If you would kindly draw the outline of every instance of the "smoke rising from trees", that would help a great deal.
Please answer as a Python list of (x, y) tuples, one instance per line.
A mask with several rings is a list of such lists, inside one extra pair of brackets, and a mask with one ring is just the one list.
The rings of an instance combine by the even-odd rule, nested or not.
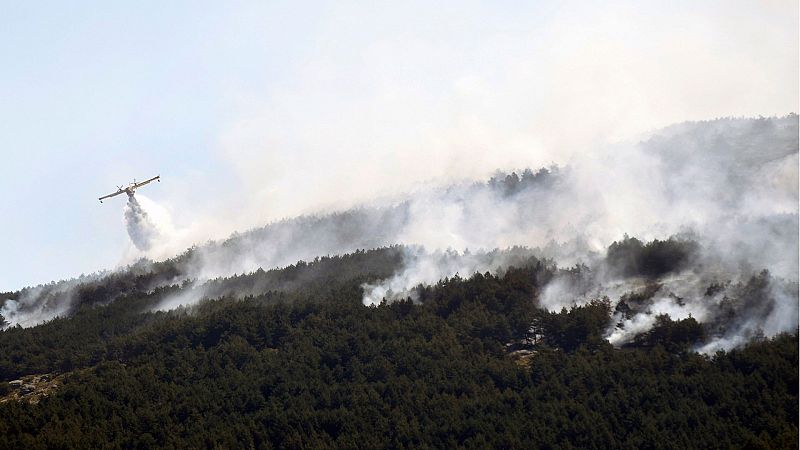
[[(513, 172), (499, 172), (489, 181), (464, 181), (373, 201), (338, 212), (285, 219), (260, 228), (232, 235), (229, 239), (197, 246), (173, 260), (176, 273), (150, 281), (149, 290), (182, 282), (186, 288), (164, 299), (157, 309), (170, 309), (220, 295), (244, 296), (255, 293), (254, 288), (239, 291), (215, 280), (313, 260), (317, 257), (399, 244), (400, 264), (394, 272), (362, 286), (366, 306), (415, 297), (416, 288), (454, 275), (469, 276), (476, 272), (500, 272), (532, 256), (562, 267), (534, 301), (551, 311), (608, 297), (613, 313), (605, 338), (616, 345), (625, 345), (652, 328), (663, 313), (676, 320), (692, 317), (709, 327), (708, 339), (698, 349), (707, 352), (734, 347), (752, 338), (790, 330), (797, 326), (798, 220), (798, 117), (792, 115), (774, 119), (727, 119), (679, 124), (656, 132), (639, 144), (622, 144), (589, 152), (563, 166)], [(159, 260), (192, 234), (172, 227), (165, 211), (152, 201), (143, 205), (135, 201), (126, 206), (126, 224), (133, 244), (145, 255)]]

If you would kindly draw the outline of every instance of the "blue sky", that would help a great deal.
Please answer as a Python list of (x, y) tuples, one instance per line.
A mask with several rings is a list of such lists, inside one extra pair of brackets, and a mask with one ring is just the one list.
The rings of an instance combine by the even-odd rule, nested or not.
[(132, 179), (161, 174), (165, 182), (146, 189), (145, 195), (164, 206), (183, 235), (179, 246), (299, 213), (337, 207), (409, 188), (415, 183), (461, 176), (477, 177), (496, 168), (561, 162), (593, 144), (627, 138), (676, 121), (731, 115), (783, 114), (797, 110), (797, 2), (652, 2), (569, 3), (553, 2), (455, 2), (430, 5), (426, 2), (40, 2), (0, 2), (0, 291), (114, 267), (130, 258), (130, 246), (122, 220), (122, 200), (100, 205), (95, 198)]
[[(217, 2), (170, 2), (166, 9), (163, 3), (79, 2), (55, 2), (33, 8), (21, 2), (3, 5), (0, 17), (0, 55), (4, 69), (0, 74), (0, 129), (4, 174), (0, 180), (0, 215), (2, 219), (0, 290), (114, 266), (127, 239), (119, 210), (122, 201), (101, 206), (95, 199), (120, 184), (160, 173), (168, 180), (194, 179), (230, 190), (231, 174), (214, 153), (220, 128), (229, 120), (229, 101), (234, 92), (268, 79), (279, 83), (281, 74), (264, 61), (289, 58), (302, 44), (282, 43), (257, 33), (245, 7), (231, 12)], [(262, 23), (277, 35), (299, 25), (275, 18)]]

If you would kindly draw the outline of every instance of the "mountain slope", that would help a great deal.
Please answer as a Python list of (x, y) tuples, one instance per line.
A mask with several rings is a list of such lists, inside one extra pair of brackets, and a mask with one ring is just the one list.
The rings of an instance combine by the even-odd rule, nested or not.
[[(38, 327), (4, 331), (0, 349), (19, 349), (13, 367), (36, 361), (44, 348), (73, 353), (57, 372), (66, 372), (64, 386), (35, 405), (11, 402), (0, 403), (0, 442), (3, 447), (281, 447), (489, 447), (526, 448), (543, 446), (618, 447), (656, 447), (668, 442), (677, 447), (753, 446), (788, 447), (797, 441), (797, 335), (783, 335), (709, 358), (689, 351), (697, 335), (697, 322), (662, 320), (646, 340), (622, 349), (612, 348), (602, 337), (611, 312), (609, 303), (601, 301), (555, 313), (536, 308), (531, 300), (555, 274), (553, 268), (532, 259), (524, 268), (508, 270), (503, 276), (482, 275), (444, 280), (419, 292), (419, 305), (403, 300), (372, 309), (361, 305), (360, 277), (300, 293), (274, 292), (242, 300), (225, 299), (200, 303), (194, 310), (151, 314), (124, 330), (118, 307), (147, 299), (125, 299)], [(79, 335), (100, 326), (100, 345), (69, 348)]]

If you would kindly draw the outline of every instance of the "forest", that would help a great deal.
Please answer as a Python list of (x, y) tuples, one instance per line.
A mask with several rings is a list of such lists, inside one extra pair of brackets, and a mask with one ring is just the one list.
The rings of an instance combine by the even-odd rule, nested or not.
[[(366, 307), (362, 302), (362, 285), (390, 276), (402, 262), (402, 247), (394, 246), (301, 262), (282, 268), (217, 279), (211, 296), (192, 307), (161, 311), (152, 308), (166, 297), (191, 287), (183, 283), (151, 289), (135, 270), (81, 288), (71, 314), (30, 328), (8, 327), (0, 335), (0, 441), (1, 448), (561, 448), (796, 448), (798, 437), (798, 332), (754, 339), (743, 347), (710, 355), (696, 353), (696, 346), (715, 330), (714, 325), (659, 314), (652, 328), (624, 345), (613, 347), (605, 337), (616, 312), (606, 297), (553, 312), (539, 303), (544, 287), (556, 277), (573, 276), (582, 268), (562, 269), (546, 259), (529, 256), (501, 272), (458, 275), (416, 288), (412, 297)], [(640, 271), (647, 275), (680, 270), (693, 246), (685, 241), (642, 242), (628, 238), (610, 246), (607, 257), (620, 272)], [(10, 382), (34, 374), (43, 374), (60, 381), (58, 388), (34, 402), (7, 397), (18, 389)]]
[(800, 449), (800, 0), (423, 2), (312, 1), (0, 2), (0, 450), (93, 449)]
[[(611, 157), (599, 170), (595, 162), (497, 173), (486, 181), (468, 180), (333, 212), (285, 218), (162, 258), (148, 255), (115, 269), (0, 293), (0, 448), (797, 448), (798, 437), (797, 114), (779, 118), (727, 119), (674, 125)], [(782, 173), (792, 182), (789, 190), (772, 181)], [(175, 237), (161, 234), (159, 245)]]

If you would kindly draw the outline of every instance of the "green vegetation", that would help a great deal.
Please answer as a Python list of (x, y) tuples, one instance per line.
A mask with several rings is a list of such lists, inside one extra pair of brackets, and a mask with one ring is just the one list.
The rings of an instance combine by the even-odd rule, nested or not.
[[(149, 313), (156, 304), (187, 287), (173, 286), (143, 292), (123, 279), (124, 294), (108, 293), (80, 305), (72, 316), (27, 329), (12, 328), (0, 333), (0, 381), (9, 381), (29, 373), (65, 373), (63, 387), (35, 405), (19, 402), (0, 403), (0, 448), (301, 448), (337, 447), (350, 448), (546, 448), (563, 447), (598, 448), (795, 448), (798, 440), (798, 334), (759, 340), (741, 349), (708, 357), (690, 351), (704, 332), (693, 318), (675, 322), (662, 315), (654, 328), (623, 349), (615, 349), (602, 338), (611, 321), (611, 304), (602, 300), (552, 313), (536, 307), (540, 289), (559, 271), (550, 264), (532, 258), (500, 275), (476, 274), (466, 279), (457, 277), (417, 289), (418, 301), (400, 301), (375, 307), (363, 307), (361, 284), (388, 277), (402, 261), (396, 247), (296, 264), (288, 268), (217, 280), (213, 291), (224, 297), (203, 302), (193, 309)], [(508, 347), (527, 349), (530, 355), (524, 365)], [(233, 289), (253, 293), (241, 300), (228, 296)]]
[(671, 238), (667, 240), (654, 240), (645, 244), (637, 239), (626, 236), (623, 240), (611, 244), (608, 249), (606, 259), (609, 266), (617, 275), (628, 276), (643, 276), (653, 278), (672, 272), (679, 271), (687, 266), (692, 256), (697, 251), (697, 245), (694, 241)]

